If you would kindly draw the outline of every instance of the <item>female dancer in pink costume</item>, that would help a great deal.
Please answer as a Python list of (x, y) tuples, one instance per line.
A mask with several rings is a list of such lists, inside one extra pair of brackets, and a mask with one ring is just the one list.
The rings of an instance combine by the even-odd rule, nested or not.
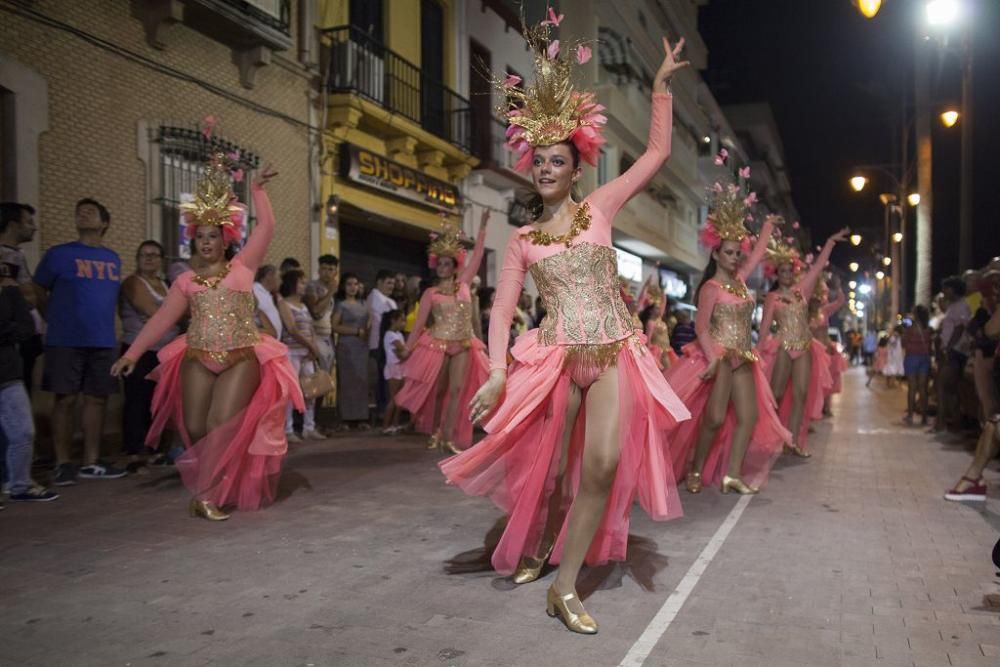
[(282, 460), (287, 449), (284, 427), (285, 407), (290, 400), (300, 412), (304, 407), (297, 377), (288, 360), (286, 346), (259, 331), (254, 323), (255, 303), (252, 289), (255, 274), (274, 234), (275, 220), (264, 185), (277, 174), (266, 168), (252, 187), (257, 223), (244, 248), (227, 262), (227, 247), (239, 241), (246, 212), (232, 193), (230, 169), (226, 156), (220, 153), (212, 157), (193, 202), (182, 205), (188, 233), (200, 260), (199, 269), (181, 274), (171, 287), (163, 304), (111, 371), (115, 375), (131, 373), (138, 358), (189, 310), (191, 318), (187, 334), (177, 338), (158, 352), (160, 364), (148, 377), (158, 382), (152, 401), (153, 419), (146, 442), (154, 445), (168, 423), (179, 432), (187, 448), (176, 464), (185, 485), (193, 495), (190, 514), (217, 521), (229, 518), (221, 508), (232, 505), (241, 510), (256, 510), (273, 500)]
[[(535, 56), (536, 82), (521, 89), (515, 76), (503, 81), (505, 97), (525, 104), (508, 112), (510, 145), (523, 154), (519, 164), (529, 168), (540, 201), (533, 224), (517, 229), (507, 246), (489, 327), (491, 376), (471, 401), (474, 420), (493, 412), (485, 427), (490, 435), (469, 450), (440, 464), (448, 480), (474, 495), (489, 495), (508, 515), (508, 523), (491, 559), (496, 570), (523, 584), (537, 579), (547, 559), (561, 566), (547, 594), (547, 614), (559, 617), (570, 631), (595, 634), (598, 624), (587, 614), (576, 593), (576, 579), (584, 562), (594, 565), (625, 558), (631, 507), (635, 497), (654, 519), (664, 520), (681, 514), (663, 434), (688, 415), (653, 361), (620, 295), (615, 254), (611, 244), (613, 219), (620, 208), (656, 174), (670, 153), (672, 99), (666, 82), (687, 63), (674, 61), (683, 44), (672, 50), (665, 40), (666, 56), (654, 79), (649, 143), (645, 152), (628, 171), (577, 203), (571, 195), (572, 184), (581, 176), (580, 159), (596, 164), (604, 119), (591, 93), (575, 91), (570, 81), (573, 54), (558, 54), (559, 43), (548, 39), (551, 22), (524, 31)], [(513, 311), (529, 270), (540, 292), (547, 314), (538, 328), (519, 337), (511, 352), (515, 360), (508, 379), (506, 354)], [(581, 45), (573, 49), (576, 59), (585, 63), (590, 49)]]
[(658, 367), (665, 373), (679, 358), (670, 345), (669, 329), (663, 318), (667, 308), (667, 296), (658, 286), (651, 284), (655, 277), (651, 275), (643, 286), (639, 296), (640, 310), (640, 322), (644, 322), (643, 330), (647, 340), (647, 344), (654, 357)]
[[(412, 353), (403, 366), (405, 382), (395, 399), (397, 405), (411, 412), (417, 431), (432, 434), (428, 449), (441, 449), (455, 454), (471, 445), (472, 431), (468, 402), (475, 391), (486, 379), (489, 373), (489, 362), (484, 344), (473, 333), (473, 316), (470, 286), (479, 269), (484, 252), (485, 233), (489, 212), (488, 208), (483, 214), (473, 254), (469, 261), (465, 263), (465, 250), (456, 231), (449, 227), (433, 240), (429, 248), (429, 265), (436, 270), (439, 285), (426, 289), (421, 299), (418, 317), (406, 344)], [(432, 315), (433, 321), (429, 330), (425, 326)]]
[(825, 390), (822, 414), (826, 416), (832, 416), (830, 405), (830, 399), (833, 394), (842, 393), (842, 374), (848, 367), (847, 361), (831, 339), (829, 333), (829, 321), (833, 314), (837, 313), (846, 303), (846, 298), (839, 286), (839, 279), (834, 275), (832, 282), (839, 292), (835, 301), (829, 302), (829, 290), (825, 282), (820, 281), (810, 302), (810, 328), (815, 339), (825, 347), (829, 356), (832, 382), (829, 388)]
[[(720, 483), (722, 493), (756, 494), (759, 489), (744, 482), (742, 477), (763, 478), (779, 448), (792, 440), (776, 413), (773, 396), (751, 342), (752, 315), (757, 302), (744, 283), (764, 256), (774, 225), (771, 215), (766, 218), (752, 252), (741, 264), (741, 259), (750, 246), (750, 239), (744, 221), (756, 197), (752, 193), (744, 199), (741, 188), (734, 184), (725, 187), (715, 183), (708, 221), (702, 233), (702, 243), (711, 249), (711, 258), (697, 292), (696, 341), (686, 345), (681, 360), (667, 372), (667, 379), (691, 412), (692, 421), (681, 424), (671, 436), (674, 471), (686, 470), (686, 487), (690, 493), (700, 493), (704, 480), (711, 484)], [(722, 152), (715, 162), (723, 164), (727, 155)], [(747, 168), (741, 171), (741, 178), (750, 177)]]
[[(779, 241), (771, 243), (764, 272), (777, 280), (775, 287), (766, 297), (761, 325), (761, 338), (757, 347), (779, 409), (779, 417), (795, 438), (786, 451), (806, 459), (812, 455), (805, 451), (810, 420), (822, 418), (824, 390), (833, 385), (829, 370), (830, 362), (826, 347), (814, 339), (809, 326), (809, 306), (804, 294), (812, 294), (835, 244), (846, 237), (846, 229), (828, 239), (819, 255), (804, 276), (798, 277), (803, 267), (797, 250)], [(771, 336), (771, 323), (777, 321), (777, 332)]]

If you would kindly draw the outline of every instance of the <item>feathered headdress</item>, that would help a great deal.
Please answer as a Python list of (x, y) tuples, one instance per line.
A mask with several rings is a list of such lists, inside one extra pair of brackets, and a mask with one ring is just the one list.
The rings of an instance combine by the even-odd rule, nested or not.
[(593, 92), (576, 90), (572, 82), (574, 63), (581, 65), (589, 61), (592, 54), (591, 48), (579, 42), (569, 49), (561, 49), (559, 39), (551, 40), (551, 28), (559, 26), (564, 17), (549, 9), (549, 18), (536, 26), (523, 28), (525, 39), (534, 56), (534, 83), (524, 87), (519, 76), (509, 74), (502, 78), (492, 77), (494, 84), (505, 97), (505, 103), (497, 108), (498, 113), (506, 117), (508, 124), (506, 135), (508, 148), (519, 155), (514, 169), (524, 171), (531, 167), (534, 147), (556, 144), (567, 140), (572, 142), (585, 162), (597, 166), (600, 146), (605, 143), (601, 130), (608, 119), (601, 112), (605, 108), (597, 103)]
[(769, 240), (765, 258), (764, 273), (769, 278), (775, 277), (780, 266), (784, 264), (791, 264), (795, 272), (800, 272), (806, 265), (802, 260), (800, 252), (794, 245), (795, 241), (794, 237), (787, 237), (783, 239), (776, 235)]
[[(750, 233), (745, 223), (753, 219), (750, 210), (757, 200), (755, 192), (745, 193), (746, 183), (750, 176), (749, 166), (739, 170), (738, 181), (724, 185), (717, 181), (708, 190), (708, 201), (709, 211), (705, 225), (699, 234), (699, 239), (703, 246), (711, 250), (720, 246), (723, 241), (735, 241), (740, 242), (744, 253), (749, 252), (751, 247)], [(725, 165), (728, 157), (728, 152), (724, 147), (714, 159), (716, 166)]]
[(450, 257), (454, 259), (458, 267), (464, 263), (466, 252), (460, 230), (456, 224), (443, 220), (440, 233), (431, 233), (431, 242), (428, 247), (428, 266), (435, 269), (441, 257)]
[[(246, 207), (239, 202), (233, 188), (233, 182), (243, 180), (243, 171), (238, 167), (239, 155), (219, 151), (212, 154), (205, 168), (205, 172), (197, 184), (195, 194), (182, 194), (180, 207), (185, 227), (185, 236), (190, 239), (194, 237), (198, 226), (206, 225), (217, 226), (221, 228), (224, 241), (227, 245), (240, 242), (247, 214)], [(210, 137), (215, 120), (210, 115), (204, 122), (202, 132), (206, 139)]]

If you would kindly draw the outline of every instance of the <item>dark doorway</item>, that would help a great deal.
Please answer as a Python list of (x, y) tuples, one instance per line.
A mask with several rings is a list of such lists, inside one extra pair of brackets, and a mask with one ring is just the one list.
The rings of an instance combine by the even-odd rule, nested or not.
[(444, 20), (442, 8), (435, 0), (421, 0), (421, 76), (422, 124), (425, 129), (439, 136), (446, 136), (444, 131), (446, 126), (443, 83), (444, 77)]
[(470, 53), (471, 57), (469, 77), (470, 85), (470, 101), (473, 113), (473, 126), (475, 130), (473, 137), (473, 153), (485, 164), (493, 164), (497, 156), (493, 156), (493, 146), (492, 137), (493, 133), (492, 86), (486, 75), (492, 71), (491, 52), (476, 41), (470, 39)]

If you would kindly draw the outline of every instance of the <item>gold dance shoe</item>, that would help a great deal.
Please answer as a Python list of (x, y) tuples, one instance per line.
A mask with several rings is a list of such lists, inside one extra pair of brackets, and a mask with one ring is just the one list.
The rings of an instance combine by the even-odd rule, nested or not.
[(192, 517), (201, 517), (211, 521), (223, 521), (229, 519), (230, 515), (224, 512), (211, 502), (202, 500), (192, 499), (189, 506), (189, 512)]
[(456, 455), (464, 451), (458, 448), (452, 441), (444, 440), (440, 441), (440, 447), (442, 451), (447, 452), (453, 455)]
[(759, 493), (759, 489), (748, 485), (738, 478), (726, 475), (722, 477), (721, 488), (721, 492), (727, 495), (730, 491), (734, 491), (742, 495), (751, 495)]
[(512, 579), (515, 584), (526, 584), (534, 581), (539, 578), (541, 571), (551, 555), (554, 548), (554, 540), (542, 557), (531, 557), (525, 556), (521, 558), (517, 568), (514, 573)]
[(558, 617), (570, 631), (582, 634), (597, 634), (598, 626), (596, 622), (585, 610), (579, 615), (569, 609), (567, 603), (574, 599), (580, 600), (575, 593), (560, 594), (551, 586), (547, 593), (547, 614), (551, 617)]
[(792, 454), (798, 457), (803, 458), (809, 458), (813, 455), (807, 452), (797, 445), (785, 445), (783, 449), (784, 453), (788, 454)]
[(436, 432), (430, 436), (427, 446), (427, 450), (433, 450), (441, 448), (441, 436), (440, 432)]
[(686, 488), (689, 493), (696, 494), (701, 492), (703, 486), (701, 473), (692, 471), (687, 473), (685, 480)]

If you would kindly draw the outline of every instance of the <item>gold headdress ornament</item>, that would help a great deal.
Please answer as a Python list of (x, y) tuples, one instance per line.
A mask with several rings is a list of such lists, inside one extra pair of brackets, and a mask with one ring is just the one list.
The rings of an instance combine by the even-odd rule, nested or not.
[(242, 237), (242, 228), (245, 217), (245, 207), (239, 203), (231, 185), (235, 174), (239, 178), (243, 178), (240, 170), (233, 171), (228, 157), (224, 153), (218, 152), (213, 154), (208, 163), (203, 177), (199, 180), (194, 194), (189, 200), (181, 202), (180, 207), (186, 227), (186, 236), (192, 237), (197, 226), (206, 225), (222, 227), (224, 237), (227, 243), (238, 242)]
[(428, 263), (431, 268), (435, 268), (440, 257), (450, 257), (454, 259), (457, 265), (462, 265), (466, 252), (460, 228), (455, 224), (443, 218), (440, 232), (431, 234), (431, 242), (428, 247)]
[(577, 91), (572, 83), (574, 63), (581, 65), (590, 61), (592, 48), (578, 42), (570, 48), (562, 49), (559, 40), (551, 40), (551, 28), (559, 26), (565, 15), (556, 16), (550, 7), (548, 19), (535, 26), (523, 26), (524, 37), (534, 56), (534, 84), (523, 86), (520, 76), (509, 74), (502, 78), (493, 76), (492, 81), (505, 97), (505, 103), (497, 107), (497, 111), (508, 119), (507, 147), (520, 155), (515, 170), (524, 170), (530, 167), (534, 147), (556, 144), (568, 140), (576, 146), (582, 160), (596, 166), (600, 147), (605, 141), (601, 130), (607, 119), (601, 112), (605, 108), (598, 104), (592, 91)]
[[(708, 190), (708, 203), (709, 211), (705, 225), (699, 235), (702, 244), (709, 249), (717, 248), (723, 241), (737, 241), (748, 247), (750, 233), (745, 223), (753, 219), (750, 212), (757, 199), (755, 192), (745, 193), (745, 183), (750, 177), (750, 167), (745, 167), (739, 170), (739, 181), (725, 185), (717, 181)], [(714, 160), (717, 166), (725, 165), (728, 157), (728, 151), (722, 148)]]
[[(768, 242), (766, 253), (765, 273), (772, 277), (777, 271), (778, 267), (784, 264), (791, 264), (795, 270), (801, 270), (804, 265), (802, 261), (800, 252), (793, 244), (794, 238), (781, 239), (780, 235), (774, 235)], [(775, 226), (782, 225), (783, 219), (779, 216), (774, 216)]]

